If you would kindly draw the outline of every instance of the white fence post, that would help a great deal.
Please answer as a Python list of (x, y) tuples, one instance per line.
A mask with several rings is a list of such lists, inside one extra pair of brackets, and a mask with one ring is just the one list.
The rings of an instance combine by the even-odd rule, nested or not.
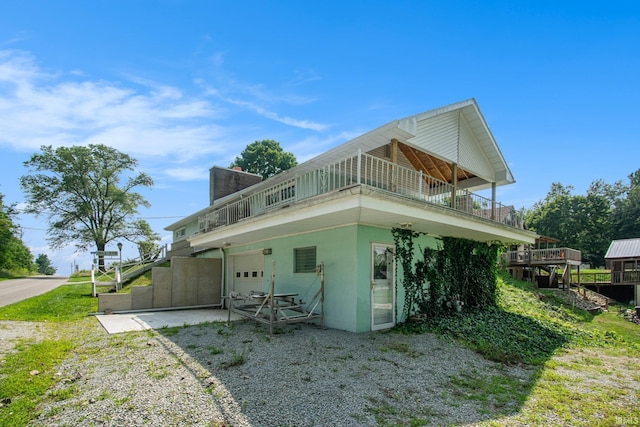
[(91, 272), (92, 293), (92, 297), (96, 297), (96, 287), (95, 278), (94, 267), (92, 267)]
[(121, 267), (119, 264), (116, 268), (116, 289), (117, 291), (121, 290), (121, 284), (122, 286), (121, 279)]

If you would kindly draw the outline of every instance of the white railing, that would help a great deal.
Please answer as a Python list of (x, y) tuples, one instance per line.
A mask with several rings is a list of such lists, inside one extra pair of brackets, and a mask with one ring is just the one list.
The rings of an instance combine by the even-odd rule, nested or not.
[(116, 261), (111, 266), (100, 269), (97, 263), (93, 263), (91, 272), (92, 294), (95, 297), (97, 293), (96, 286), (108, 286), (112, 287), (117, 291), (122, 290), (122, 284), (127, 281), (145, 273), (153, 267), (159, 265), (167, 260), (167, 245), (165, 244), (146, 254), (143, 254), (139, 257), (124, 263)]
[(502, 223), (517, 228), (523, 228), (522, 215), (514, 209), (496, 202), (494, 210), (492, 200), (465, 190), (454, 191), (453, 185), (409, 168), (403, 167), (383, 159), (359, 152), (357, 155), (341, 160), (320, 168), (297, 176), (256, 193), (241, 195), (223, 206), (218, 207), (199, 218), (199, 232), (207, 232), (217, 227), (233, 224), (247, 218), (257, 216), (308, 198), (360, 184), (373, 187), (412, 199), (457, 210), (468, 214)]

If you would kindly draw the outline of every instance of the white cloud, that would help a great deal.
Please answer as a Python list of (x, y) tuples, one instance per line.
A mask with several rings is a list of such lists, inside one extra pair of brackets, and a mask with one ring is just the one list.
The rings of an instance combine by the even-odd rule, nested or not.
[[(214, 89), (202, 79), (195, 82), (202, 91), (201, 97), (188, 96), (179, 88), (132, 75), (124, 75), (124, 81), (91, 80), (78, 68), (52, 72), (39, 66), (31, 54), (15, 50), (0, 50), (0, 146), (26, 152), (36, 151), (43, 145), (62, 146), (96, 144), (105, 144), (138, 158), (154, 157), (165, 163), (161, 173), (178, 180), (201, 179), (202, 166), (186, 168), (185, 163), (197, 159), (199, 163), (208, 162), (219, 164), (233, 158), (257, 134), (274, 131), (253, 126), (251, 120), (240, 124), (233, 121), (232, 113), (251, 112), (287, 126), (305, 131), (322, 132), (329, 128), (327, 124), (281, 114), (272, 105), (282, 104), (289, 106), (312, 102), (311, 98), (300, 96), (292, 92), (274, 91), (261, 84), (245, 84), (223, 72), (216, 77), (220, 84)], [(298, 74), (293, 85), (319, 78), (309, 70)], [(223, 55), (219, 54), (212, 58), (219, 68), (223, 61)]]
[(242, 106), (252, 110), (262, 116), (275, 121), (291, 126), (309, 130), (322, 131), (328, 127), (327, 125), (307, 120), (300, 120), (289, 117), (280, 117), (278, 114), (252, 102), (236, 100), (228, 98), (224, 99), (231, 104)]
[(179, 159), (190, 158), (224, 150), (220, 140), (224, 133), (222, 128), (211, 123), (218, 117), (218, 110), (207, 101), (187, 97), (177, 88), (138, 79), (136, 83), (146, 85), (146, 93), (114, 82), (79, 80), (77, 69), (65, 79), (59, 75), (48, 74), (39, 69), (30, 55), (14, 51), (0, 51), (0, 127), (3, 131), (0, 135), (0, 145), (7, 145), (22, 151), (38, 149), (42, 145), (81, 145), (91, 143), (102, 143), (129, 153), (162, 156), (174, 156), (177, 150)]
[(197, 168), (172, 168), (165, 171), (168, 176), (177, 180), (182, 181), (205, 180), (209, 180), (209, 171), (205, 169)]
[(286, 147), (286, 151), (293, 152), (296, 156), (298, 163), (302, 163), (321, 154), (334, 147), (358, 136), (362, 134), (362, 132), (341, 132), (333, 135), (329, 135), (325, 137), (311, 136), (297, 142)]

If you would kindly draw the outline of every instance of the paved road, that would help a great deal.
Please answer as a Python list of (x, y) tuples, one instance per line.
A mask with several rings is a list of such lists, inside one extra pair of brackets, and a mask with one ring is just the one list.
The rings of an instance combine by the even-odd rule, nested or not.
[(55, 276), (35, 276), (27, 278), (0, 281), (0, 306), (11, 304), (33, 296), (39, 295), (55, 288), (62, 284), (67, 283), (69, 277)]

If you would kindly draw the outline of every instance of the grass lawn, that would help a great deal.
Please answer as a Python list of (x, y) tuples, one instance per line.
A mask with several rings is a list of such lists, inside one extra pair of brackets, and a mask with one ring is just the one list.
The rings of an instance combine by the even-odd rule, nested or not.
[(91, 313), (96, 312), (98, 308), (98, 299), (91, 296), (91, 284), (84, 282), (77, 284), (66, 284), (44, 294), (36, 296), (20, 302), (6, 306), (0, 308), (0, 320), (16, 320), (45, 322), (66, 322), (78, 320), (87, 316)]
[[(616, 306), (608, 312), (594, 314), (563, 304), (563, 298), (554, 290), (535, 291), (530, 283), (512, 279), (503, 273), (498, 279), (498, 306), (494, 309), (486, 309), (428, 321), (420, 325), (404, 325), (398, 329), (411, 333), (433, 332), (463, 343), (489, 359), (501, 362), (508, 366), (526, 365), (536, 368), (534, 380), (527, 384), (502, 384), (501, 396), (508, 396), (521, 402), (519, 413), (482, 423), (489, 426), (538, 426), (557, 425), (572, 426), (595, 425), (640, 425), (640, 371), (637, 364), (640, 359), (640, 327), (618, 316)], [(463, 378), (462, 383), (476, 395), (495, 395), (495, 383), (491, 381), (475, 381)]]
[(55, 376), (56, 366), (64, 360), (76, 346), (78, 338), (84, 335), (79, 324), (88, 317), (89, 313), (97, 311), (97, 298), (91, 297), (91, 284), (87, 282), (88, 277), (76, 277), (77, 284), (66, 284), (48, 292), (11, 305), (0, 307), (0, 320), (38, 322), (38, 328), (45, 338), (37, 341), (25, 339), (19, 340), (14, 352), (4, 355), (0, 353), (0, 401), (10, 400), (10, 404), (0, 405), (0, 426), (25, 426), (37, 412), (37, 405), (46, 393), (58, 380)]
[[(530, 283), (514, 280), (502, 273), (498, 279), (498, 306), (415, 324), (399, 325), (392, 333), (411, 334), (433, 332), (445, 339), (458, 341), (480, 353), (486, 358), (503, 364), (505, 371), (520, 366), (534, 371), (534, 375), (527, 382), (515, 381), (510, 377), (459, 376), (451, 379), (452, 393), (459, 399), (489, 400), (498, 410), (487, 413), (505, 414), (499, 406), (515, 406), (518, 410), (480, 423), (485, 426), (610, 425), (640, 425), (640, 371), (637, 366), (640, 355), (640, 327), (619, 317), (617, 307), (612, 307), (610, 312), (591, 314), (564, 304), (557, 291), (533, 289)], [(38, 404), (46, 390), (53, 385), (56, 366), (72, 352), (83, 338), (83, 331), (90, 321), (88, 314), (97, 311), (97, 299), (91, 297), (91, 285), (78, 278), (78, 283), (67, 284), (45, 294), (0, 309), (0, 319), (39, 322), (48, 333), (43, 341), (25, 340), (18, 343), (15, 352), (0, 356), (0, 400), (10, 398), (12, 403), (0, 406), (0, 426), (25, 426), (37, 413)], [(397, 419), (381, 410), (376, 419), (379, 425), (421, 425), (420, 417), (398, 424)], [(401, 347), (393, 351), (407, 351)], [(35, 369), (39, 375), (29, 374)], [(145, 284), (145, 278), (136, 284)]]

